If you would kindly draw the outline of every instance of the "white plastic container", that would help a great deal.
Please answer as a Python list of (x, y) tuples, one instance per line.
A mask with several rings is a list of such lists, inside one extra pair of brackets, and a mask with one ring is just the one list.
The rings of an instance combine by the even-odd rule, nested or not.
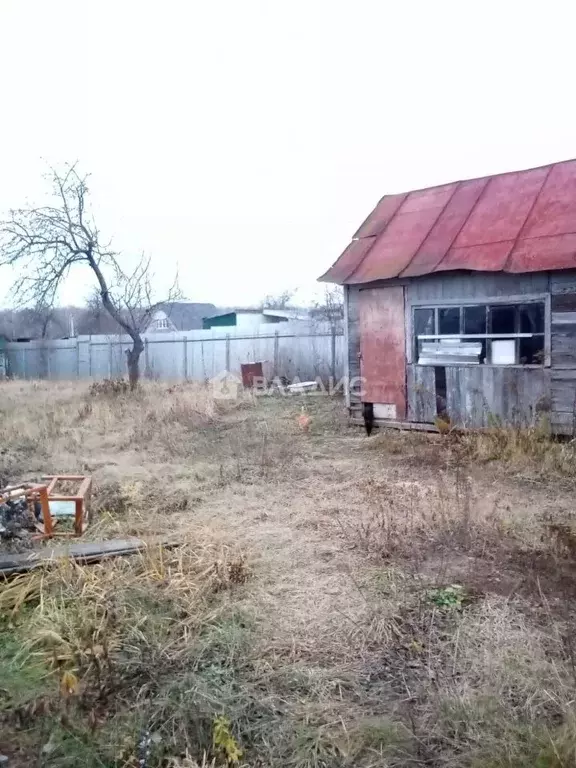
[(491, 363), (497, 365), (512, 365), (517, 363), (516, 356), (516, 344), (515, 340), (504, 339), (506, 340), (493, 340), (491, 346)]

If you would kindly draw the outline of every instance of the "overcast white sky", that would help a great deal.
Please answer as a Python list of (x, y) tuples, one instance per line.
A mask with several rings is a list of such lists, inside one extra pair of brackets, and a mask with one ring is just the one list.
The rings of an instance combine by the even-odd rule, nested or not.
[[(576, 157), (574, 15), (568, 3), (465, 2), (374, 0), (157, 0), (0, 0), (0, 67), (2, 110), (0, 134), (0, 209), (41, 197), (43, 162), (80, 161), (81, 168), (92, 173), (93, 204), (99, 225), (130, 258), (142, 250), (150, 254), (162, 289), (178, 265), (181, 287), (189, 299), (227, 305), (255, 303), (265, 295), (298, 286), (300, 300), (308, 300), (317, 289), (315, 280), (336, 258), (382, 194)], [(91, 290), (82, 272), (69, 280), (61, 296), (64, 303), (79, 303)], [(0, 272), (1, 294), (11, 276)]]

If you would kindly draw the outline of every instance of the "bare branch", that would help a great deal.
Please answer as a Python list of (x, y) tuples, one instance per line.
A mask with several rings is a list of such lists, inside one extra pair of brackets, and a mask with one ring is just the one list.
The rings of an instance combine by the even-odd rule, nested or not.
[(132, 348), (128, 354), (128, 367), (131, 386), (136, 386), (139, 374), (138, 362), (144, 347), (141, 335), (157, 308), (166, 301), (173, 301), (180, 296), (176, 280), (167, 297), (160, 301), (154, 301), (149, 259), (143, 255), (132, 273), (125, 273), (109, 241), (103, 242), (87, 206), (89, 191), (87, 182), (88, 176), (81, 176), (76, 163), (65, 166), (61, 172), (51, 167), (49, 175), (55, 204), (32, 208), (13, 209), (6, 220), (0, 222), (0, 265), (10, 265), (20, 270), (13, 289), (21, 302), (39, 307), (46, 311), (54, 306), (59, 288), (75, 265), (84, 264), (92, 270), (102, 305), (117, 324), (132, 340)]

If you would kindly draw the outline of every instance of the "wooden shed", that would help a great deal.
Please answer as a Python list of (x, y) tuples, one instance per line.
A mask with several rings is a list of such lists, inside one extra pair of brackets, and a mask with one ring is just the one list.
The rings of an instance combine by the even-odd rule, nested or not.
[(353, 421), (362, 422), (363, 402), (373, 413), (375, 424), (429, 429), (439, 415), (462, 427), (480, 427), (498, 423), (530, 425), (545, 417), (555, 433), (574, 434), (576, 423), (576, 159), (538, 168), (469, 180), (383, 197), (330, 270), (320, 279), (344, 285), (347, 344), (347, 400)]

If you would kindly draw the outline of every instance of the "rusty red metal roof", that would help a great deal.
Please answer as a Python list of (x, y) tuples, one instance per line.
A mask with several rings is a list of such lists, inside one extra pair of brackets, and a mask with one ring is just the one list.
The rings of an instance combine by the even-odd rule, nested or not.
[(319, 280), (344, 284), (355, 284), (399, 277), (413, 277), (449, 270), (467, 270), (518, 273), (576, 268), (576, 159), (542, 167), (452, 183), (383, 197), (359, 229), (342, 255)]

